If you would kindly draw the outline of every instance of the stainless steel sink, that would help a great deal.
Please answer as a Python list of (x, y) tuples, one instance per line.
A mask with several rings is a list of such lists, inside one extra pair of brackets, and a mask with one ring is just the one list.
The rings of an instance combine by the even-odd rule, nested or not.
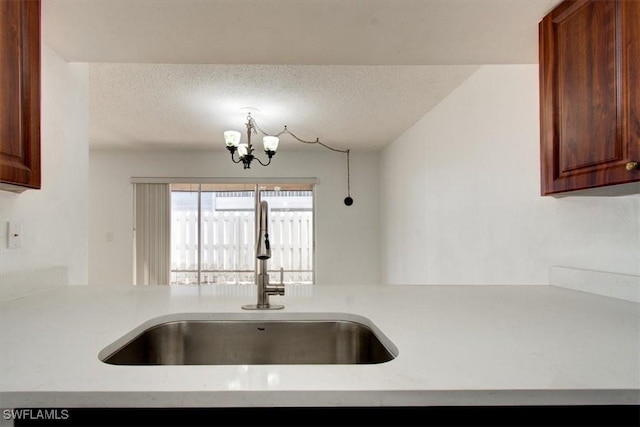
[(160, 317), (147, 322), (116, 341), (100, 352), (99, 357), (105, 363), (117, 365), (237, 365), (260, 364), (373, 364), (387, 362), (397, 357), (398, 349), (368, 318), (351, 314), (327, 313), (246, 314), (224, 313), (217, 314), (197, 313), (188, 313)]

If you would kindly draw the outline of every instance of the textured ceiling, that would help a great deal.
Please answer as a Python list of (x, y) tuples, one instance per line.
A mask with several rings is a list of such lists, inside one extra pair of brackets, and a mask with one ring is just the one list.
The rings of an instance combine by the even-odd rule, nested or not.
[[(238, 111), (244, 106), (261, 110), (253, 114), (260, 127), (270, 133), (280, 131), (285, 124), (303, 139), (316, 139), (343, 148), (378, 150), (401, 134), (476, 70), (479, 63), (537, 63), (537, 23), (560, 0), (45, 0), (42, 7), (43, 40), (69, 62), (90, 62), (90, 139), (92, 147), (163, 148), (222, 148), (221, 132), (229, 127), (242, 131), (245, 114)], [(282, 141), (281, 149), (295, 149), (304, 144)]]
[[(413, 124), (478, 67), (472, 66), (361, 66), (208, 65), (147, 64), (90, 64), (90, 71), (90, 136), (94, 146), (129, 145), (145, 149), (153, 144), (165, 148), (191, 148), (206, 147), (223, 148), (222, 132), (227, 129), (234, 129), (245, 133), (243, 106), (259, 109), (251, 115), (266, 133), (278, 133), (285, 125), (300, 138), (311, 141), (318, 137), (321, 141), (337, 148), (380, 149)], [(301, 149), (307, 146), (283, 135), (281, 149)]]

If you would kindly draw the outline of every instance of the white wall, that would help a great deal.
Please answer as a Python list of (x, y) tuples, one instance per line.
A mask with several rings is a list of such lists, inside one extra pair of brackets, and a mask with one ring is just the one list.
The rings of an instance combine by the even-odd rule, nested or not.
[[(90, 150), (90, 284), (121, 284), (132, 283), (133, 269), (133, 198), (131, 177), (315, 177), (320, 179), (316, 189), (316, 284), (380, 284), (379, 259), (379, 188), (378, 177), (379, 153), (351, 152), (351, 194), (355, 201), (351, 207), (344, 206), (343, 199), (347, 196), (346, 161), (344, 154), (331, 152), (321, 148), (299, 152), (280, 151), (268, 168), (256, 165), (249, 170), (231, 162), (227, 151), (186, 151), (182, 152), (160, 151), (114, 151)], [(113, 232), (113, 241), (107, 241), (105, 235)]]
[(538, 65), (494, 65), (482, 67), (416, 124), (384, 150), (381, 156), (381, 210), (383, 282), (393, 284), (547, 284), (549, 266), (558, 265), (636, 275), (640, 274), (640, 197), (540, 197), (539, 149)]
[[(88, 279), (88, 68), (86, 64), (68, 64), (54, 51), (44, 44), (42, 48), (41, 106), (42, 190), (28, 190), (20, 194), (0, 191), (0, 272), (4, 279), (0, 285), (4, 288), (10, 285), (8, 277), (20, 280), (20, 276), (36, 278), (38, 271), (59, 271), (66, 268), (69, 284), (87, 284)], [(7, 221), (17, 221), (23, 223), (23, 245), (21, 249), (7, 249)], [(41, 284), (31, 283), (34, 291), (39, 285), (48, 286), (46, 275)]]

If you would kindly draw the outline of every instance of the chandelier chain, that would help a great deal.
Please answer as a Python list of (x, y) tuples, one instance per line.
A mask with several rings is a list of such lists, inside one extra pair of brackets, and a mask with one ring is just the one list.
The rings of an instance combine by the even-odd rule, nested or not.
[[(273, 136), (279, 137), (284, 134), (288, 134), (298, 141), (307, 144), (318, 144), (330, 150), (338, 152), (347, 153), (350, 151), (348, 150), (343, 150), (332, 147), (322, 142), (317, 137), (315, 141), (310, 141), (302, 139), (289, 130), (287, 126), (285, 125), (283, 130)], [(253, 118), (251, 116), (250, 121), (254, 128), (256, 129), (265, 136), (271, 136), (260, 128)]]
[(258, 134), (258, 132), (266, 136), (272, 136), (279, 137), (284, 134), (290, 134), (296, 141), (306, 144), (317, 144), (332, 151), (346, 154), (347, 172), (347, 191), (348, 195), (344, 202), (347, 206), (351, 206), (353, 203), (350, 190), (350, 149), (343, 150), (332, 147), (322, 142), (317, 137), (315, 141), (304, 140), (289, 130), (286, 124), (283, 130), (278, 133), (273, 135), (269, 134), (259, 127), (249, 112), (247, 118), (248, 148), (249, 152), (247, 153), (237, 161), (233, 158), (236, 151), (237, 142), (233, 145), (226, 146), (230, 150), (232, 159), (236, 163), (243, 162), (246, 170), (253, 159), (257, 160), (262, 166), (266, 166), (270, 164), (275, 151), (268, 151), (265, 147), (265, 152), (269, 157), (268, 163), (264, 163), (252, 155), (251, 134)]
[[(279, 137), (284, 134), (288, 134), (298, 141), (305, 144), (317, 144), (322, 146), (328, 149), (336, 152), (345, 153), (347, 158), (347, 178), (348, 196), (350, 196), (350, 149), (343, 150), (332, 147), (322, 142), (317, 137), (315, 141), (310, 141), (300, 138), (288, 129), (289, 128), (285, 125), (283, 130), (273, 136)], [(250, 124), (254, 131), (257, 130), (265, 136), (269, 136), (270, 135), (260, 128), (253, 118), (249, 115), (249, 120)]]

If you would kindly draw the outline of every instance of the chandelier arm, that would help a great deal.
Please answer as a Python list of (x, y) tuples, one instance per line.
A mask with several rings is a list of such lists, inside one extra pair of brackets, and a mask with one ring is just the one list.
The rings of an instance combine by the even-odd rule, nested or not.
[(231, 152), (231, 158), (234, 163), (236, 163), (236, 164), (241, 162), (242, 161), (240, 157), (238, 160), (233, 159), (235, 158), (234, 157), (236, 151), (234, 150), (235, 151)]
[(269, 160), (266, 164), (262, 162), (259, 158), (255, 157), (254, 160), (257, 160), (259, 164), (260, 163), (263, 166), (268, 166), (271, 162), (272, 158), (270, 157), (269, 156)]

